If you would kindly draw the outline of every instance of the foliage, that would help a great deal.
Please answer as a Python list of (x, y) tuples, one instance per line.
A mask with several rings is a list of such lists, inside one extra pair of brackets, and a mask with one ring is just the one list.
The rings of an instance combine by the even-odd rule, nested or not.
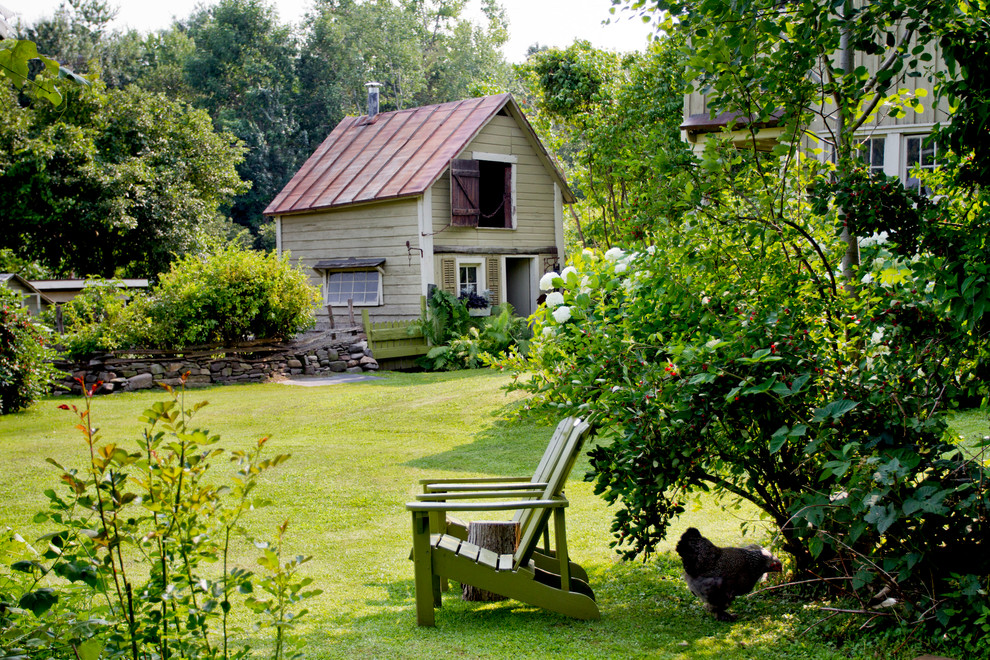
[(436, 287), (432, 291), (427, 301), (427, 308), (424, 317), (420, 319), (419, 326), (428, 343), (434, 346), (440, 346), (446, 344), (453, 338), (466, 332), (470, 321), (470, 317), (466, 307), (456, 296)]
[(576, 235), (569, 236), (569, 242), (605, 248), (637, 242), (648, 243), (651, 237), (678, 219), (684, 208), (682, 191), (692, 182), (689, 148), (681, 141), (679, 128), (683, 103), (682, 63), (676, 40), (657, 41), (643, 54), (635, 53), (619, 58), (616, 54), (594, 49), (586, 42), (576, 42), (566, 49), (548, 49), (535, 53), (518, 69), (534, 98), (535, 124), (562, 157), (579, 200), (574, 213)]
[(33, 322), (27, 311), (22, 308), (20, 295), (8, 287), (0, 285), (0, 415), (5, 415), (26, 408), (50, 389), (58, 373), (51, 363), (55, 353), (49, 348), (50, 330)]
[(490, 302), (488, 298), (473, 292), (463, 294), (457, 299), (468, 309), (484, 309), (490, 307)]
[(282, 256), (248, 251), (231, 246), (217, 249), (208, 256), (189, 255), (176, 261), (169, 272), (163, 275), (155, 289), (147, 310), (153, 325), (153, 341), (163, 346), (185, 346), (218, 342), (229, 343), (252, 337), (256, 339), (286, 339), (308, 327), (314, 322), (314, 308), (319, 296), (318, 290), (310, 284), (302, 267), (291, 266), (288, 253)]
[[(61, 67), (55, 59), (39, 53), (37, 46), (33, 41), (22, 39), (4, 39), (0, 45), (0, 73), (18, 90), (26, 90), (31, 96), (43, 99), (56, 107), (62, 104), (62, 95), (54, 82), (63, 76), (78, 84), (89, 85), (87, 80)], [(41, 62), (41, 69), (32, 75), (30, 68), (31, 62)]]
[[(142, 292), (123, 292), (118, 281), (94, 280), (88, 282), (81, 292), (71, 300), (61, 305), (62, 313), (63, 333), (59, 339), (60, 353), (77, 360), (98, 352), (145, 345), (151, 340), (152, 332), (146, 310), (147, 301)], [(49, 308), (44, 314), (44, 320), (51, 327), (55, 327), (55, 308)]]
[[(982, 547), (987, 525), (986, 468), (956, 448), (937, 405), (958, 361), (952, 337), (927, 324), (902, 323), (909, 317), (933, 314), (933, 305), (912, 296), (913, 280), (896, 281), (877, 272), (874, 287), (864, 288), (859, 299), (836, 293), (807, 272), (808, 261), (791, 253), (801, 235), (783, 227), (771, 233), (752, 226), (709, 223), (697, 215), (676, 240), (640, 253), (585, 251), (563, 272), (545, 277), (545, 285), (558, 287), (537, 312), (529, 358), (502, 362), (521, 371), (515, 388), (531, 393), (533, 405), (563, 414), (585, 414), (614, 436), (591, 452), (591, 480), (608, 503), (619, 506), (613, 521), (614, 545), (629, 557), (653, 552), (692, 492), (705, 491), (754, 503), (777, 527), (799, 573), (840, 580), (841, 590), (866, 605), (881, 592), (900, 604), (896, 614), (914, 621), (970, 616), (990, 575)], [(950, 601), (961, 584), (969, 585), (963, 603)]]
[[(436, 345), (418, 362), (427, 369), (436, 371), (479, 368), (491, 363), (495, 358), (513, 350), (520, 353), (525, 353), (528, 345), (528, 330), (525, 320), (516, 316), (511, 305), (507, 303), (494, 306), (490, 316), (471, 319), (474, 323), (464, 333), (451, 336), (444, 344)], [(458, 299), (460, 306), (466, 305)]]
[(21, 107), (10, 92), (0, 95), (0, 199), (6, 220), (0, 228), (0, 244), (20, 258), (37, 262), (59, 276), (75, 273), (110, 277), (126, 275), (152, 277), (167, 267), (175, 255), (199, 249), (210, 236), (227, 236), (229, 226), (220, 209), (245, 186), (233, 170), (244, 150), (227, 134), (215, 132), (207, 115), (178, 102), (134, 88), (118, 91), (95, 84), (90, 88), (70, 90), (66, 109), (56, 109), (45, 105)]
[[(35, 581), (22, 584), (15, 617), (25, 626), (33, 626), (66, 595), (86, 590), (92, 599), (77, 622), (65, 622), (63, 616), (32, 634), (33, 644), (45, 646), (45, 636), (71, 646), (78, 657), (120, 656), (133, 657), (245, 657), (250, 648), (235, 651), (227, 646), (234, 629), (231, 616), (239, 594), (251, 594), (255, 584), (265, 590), (275, 583), (293, 598), (281, 598), (269, 614), (277, 619), (275, 658), (286, 657), (286, 641), (305, 610), (295, 609), (301, 601), (321, 593), (317, 590), (301, 591), (311, 580), (297, 576), (294, 568), (307, 559), (300, 557), (281, 567), (282, 543), (265, 550), (258, 562), (266, 572), (260, 576), (229, 563), (233, 543), (247, 534), (242, 522), (248, 512), (266, 503), (254, 493), (261, 475), (285, 461), (288, 454), (262, 458), (267, 438), (260, 439), (250, 451), (226, 451), (218, 446), (219, 436), (191, 425), (192, 418), (206, 403), (186, 406), (182, 393), (169, 390), (171, 398), (146, 410), (140, 419), (147, 425), (132, 451), (115, 442), (103, 440), (93, 418), (91, 403), (94, 387), (87, 390), (84, 409), (64, 404), (59, 407), (77, 414), (89, 461), (84, 469), (66, 468), (49, 459), (61, 472), (62, 491), (48, 489), (49, 511), (35, 515), (35, 522), (47, 521), (56, 529), (43, 537), (48, 551), (12, 567), (31, 574)], [(236, 467), (227, 486), (211, 480), (213, 462), (222, 456)], [(49, 574), (61, 578), (55, 586), (38, 587), (39, 578)], [(54, 623), (70, 631), (42, 629)], [(259, 601), (249, 598), (244, 603), (252, 608)], [(279, 528), (279, 541), (286, 528)]]
[(0, 635), (4, 640), (4, 657), (29, 657), (27, 653), (37, 654), (44, 649), (56, 657), (96, 658), (101, 648), (97, 641), (89, 641), (105, 629), (106, 622), (99, 618), (88, 616), (91, 602), (80, 589), (62, 588), (61, 580), (54, 572), (44, 571), (42, 554), (7, 526), (0, 528)]

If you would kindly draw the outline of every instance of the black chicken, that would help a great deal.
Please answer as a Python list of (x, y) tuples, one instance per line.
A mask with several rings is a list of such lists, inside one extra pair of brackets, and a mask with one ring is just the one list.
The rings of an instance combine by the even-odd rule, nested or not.
[(691, 528), (685, 531), (675, 549), (682, 559), (687, 584), (691, 592), (701, 599), (719, 621), (732, 621), (736, 617), (725, 611), (736, 597), (748, 593), (767, 572), (781, 572), (781, 563), (766, 550), (756, 545), (739, 548), (720, 548), (701, 535), (697, 529)]

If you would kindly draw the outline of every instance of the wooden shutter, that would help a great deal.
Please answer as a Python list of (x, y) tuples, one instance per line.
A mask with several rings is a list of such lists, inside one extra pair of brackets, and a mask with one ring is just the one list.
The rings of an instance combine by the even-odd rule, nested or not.
[(500, 289), (500, 257), (488, 257), (486, 260), (486, 287), (491, 293), (490, 302), (493, 306), (501, 302)]
[(441, 289), (456, 296), (457, 294), (457, 283), (456, 262), (453, 257), (445, 257), (441, 259), (441, 277), (442, 275)]
[(504, 227), (511, 229), (512, 225), (512, 166), (507, 164), (504, 169), (503, 207), (504, 211)]
[(451, 180), (450, 184), (451, 192), (451, 225), (459, 227), (478, 227), (480, 215), (480, 166), (478, 160), (465, 160), (453, 159), (450, 166)]

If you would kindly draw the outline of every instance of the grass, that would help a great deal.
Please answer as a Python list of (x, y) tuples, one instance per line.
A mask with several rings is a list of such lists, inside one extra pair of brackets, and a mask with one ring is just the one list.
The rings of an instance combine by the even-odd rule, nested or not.
[[(620, 562), (608, 545), (611, 512), (581, 478), (588, 464), (580, 461), (569, 484), (568, 537), (572, 557), (587, 568), (601, 608), (602, 621), (578, 622), (512, 601), (490, 604), (465, 603), (455, 596), (446, 596), (434, 630), (416, 627), (411, 564), (408, 559), (412, 529), (404, 504), (415, 496), (417, 480), (427, 476), (501, 476), (531, 474), (553, 429), (511, 419), (519, 397), (502, 393), (506, 376), (477, 371), (445, 374), (384, 374), (380, 381), (310, 388), (273, 384), (222, 387), (187, 393), (191, 401), (209, 400), (195, 421), (221, 436), (224, 448), (242, 448), (269, 434), (272, 452), (292, 452), (293, 458), (270, 475), (263, 487), (275, 505), (255, 513), (250, 526), (264, 537), (285, 519), (289, 520), (288, 552), (314, 556), (305, 569), (324, 593), (307, 604), (311, 612), (304, 621), (307, 658), (479, 657), (600, 658), (913, 658), (918, 648), (878, 642), (862, 633), (839, 649), (836, 639), (819, 636), (823, 614), (815, 605), (777, 590), (738, 600), (733, 609), (741, 618), (733, 625), (716, 622), (686, 589), (670, 541), (651, 562)], [(32, 523), (33, 513), (48, 506), (43, 490), (54, 487), (59, 475), (44, 459), (51, 456), (64, 465), (82, 466), (85, 448), (70, 414), (56, 409), (57, 403), (82, 403), (79, 399), (44, 400), (25, 412), (0, 418), (0, 447), (5, 457), (0, 520), (30, 539), (44, 531)], [(124, 393), (95, 401), (95, 420), (105, 439), (125, 444), (139, 436), (138, 415), (163, 393)], [(750, 543), (738, 533), (740, 519), (757, 517), (748, 509), (724, 512), (704, 498), (669, 531), (674, 541), (687, 526), (697, 526), (719, 544)], [(249, 567), (253, 557), (246, 548), (238, 560)]]

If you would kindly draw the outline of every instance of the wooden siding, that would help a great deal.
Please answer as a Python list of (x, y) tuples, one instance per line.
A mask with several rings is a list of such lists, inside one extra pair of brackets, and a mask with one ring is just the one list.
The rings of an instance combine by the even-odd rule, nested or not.
[(463, 247), (535, 249), (555, 244), (554, 217), (554, 180), (516, 122), (510, 117), (500, 115), (493, 118), (458, 157), (470, 159), (475, 152), (507, 155), (516, 157), (516, 229), (447, 227), (450, 223), (450, 187), (449, 168), (432, 187), (432, 204), (433, 226), (435, 247)]
[[(415, 248), (419, 243), (417, 199), (411, 199), (357, 206), (302, 215), (285, 216), (281, 217), (282, 237), (282, 249), (291, 253), (292, 261), (302, 263), (309, 269), (310, 281), (322, 290), (323, 274), (311, 269), (321, 259), (355, 257), (382, 257), (386, 259), (382, 281), (383, 306), (367, 307), (371, 319), (375, 321), (390, 319), (411, 319), (420, 317), (421, 276), (420, 271), (422, 259), (417, 249), (407, 250), (407, 240)], [(319, 320), (326, 320), (326, 308), (318, 309)], [(341, 308), (334, 307), (335, 317)], [(363, 308), (357, 308), (355, 312), (358, 316)]]
[[(926, 75), (915, 77), (906, 77), (895, 86), (893, 91), (905, 88), (911, 96), (919, 89), (924, 89), (927, 95), (921, 99), (925, 111), (918, 113), (909, 107), (905, 115), (897, 118), (891, 117), (881, 112), (877, 114), (877, 122), (866, 125), (861, 131), (873, 129), (878, 133), (884, 133), (893, 128), (901, 132), (910, 132), (911, 128), (917, 126), (920, 132), (928, 132), (932, 124), (946, 119), (948, 115), (948, 107), (944, 101), (937, 107), (933, 106), (932, 84), (928, 81)], [(684, 118), (709, 111), (705, 96), (697, 91), (684, 96)], [(881, 60), (880, 56), (870, 56), (858, 51), (854, 66), (866, 66), (868, 70), (875, 71)], [(932, 55), (940, 70), (944, 70), (938, 47), (930, 44), (927, 49)], [(810, 130), (818, 134), (824, 134), (824, 122), (817, 116), (810, 126)], [(825, 106), (826, 111), (834, 111), (834, 106)]]

